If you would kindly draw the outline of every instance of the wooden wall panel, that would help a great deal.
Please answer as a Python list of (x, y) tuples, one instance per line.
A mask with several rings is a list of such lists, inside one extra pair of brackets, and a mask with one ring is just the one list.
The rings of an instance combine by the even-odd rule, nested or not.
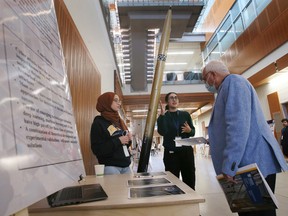
[[(250, 67), (255, 64), (270, 53), (285, 43), (288, 39), (288, 27), (287, 23), (288, 17), (288, 7), (287, 0), (272, 0), (272, 1), (248, 28), (244, 32), (235, 42), (225, 53), (221, 58), (222, 61), (226, 63), (232, 73), (241, 74)], [(281, 4), (281, 10), (279, 9)], [(233, 59), (231, 55), (231, 54), (233, 54)], [(286, 7), (285, 9), (282, 7)]]
[(259, 23), (258, 21), (260, 29), (261, 32), (265, 30), (269, 25), (269, 18), (267, 13), (261, 13), (258, 17)]
[(280, 12), (280, 10), (277, 5), (277, 1), (273, 1), (267, 6), (266, 11), (268, 15), (269, 21), (271, 23), (277, 18)]
[(278, 4), (281, 12), (282, 12), (288, 8), (288, 1), (286, 0), (282, 1), (278, 1)]
[(278, 94), (279, 93), (276, 92), (272, 93), (268, 95), (267, 96), (268, 101), (269, 105), (271, 120), (273, 116), (273, 113), (276, 113), (281, 112), (280, 104), (278, 96)]
[(276, 61), (278, 70), (281, 70), (287, 67), (288, 65), (288, 54), (285, 55), (281, 57), (281, 58)]
[(274, 62), (268, 65), (264, 68), (252, 76), (247, 79), (252, 83), (252, 85), (255, 87), (259, 86), (268, 82), (271, 78), (276, 72), (288, 67), (288, 54), (287, 54), (276, 60), (276, 62)]
[(76, 27), (63, 1), (63, 0), (54, 1), (62, 45), (65, 58), (65, 62), (70, 86), (73, 106), (74, 113), (83, 159), (86, 172), (87, 175), (94, 174), (94, 165), (97, 161), (90, 148), (90, 127), (95, 115), (97, 114), (96, 109), (96, 101), (101, 92), (101, 78), (96, 66), (93, 61)]
[(274, 74), (276, 70), (275, 65), (274, 63), (271, 63), (260, 71), (252, 76), (248, 79), (254, 87), (260, 86), (261, 85), (265, 83), (267, 83), (267, 79)]
[(274, 119), (275, 121), (275, 127), (274, 134), (277, 140), (279, 140), (281, 135), (281, 120), (283, 117), (281, 111), (281, 109), (278, 94), (279, 93), (275, 92), (268, 95), (267, 96), (268, 103), (271, 117), (271, 119)]

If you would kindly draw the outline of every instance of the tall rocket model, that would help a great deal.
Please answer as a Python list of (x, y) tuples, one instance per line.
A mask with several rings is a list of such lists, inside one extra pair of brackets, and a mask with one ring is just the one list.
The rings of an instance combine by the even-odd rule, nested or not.
[(150, 154), (151, 147), (153, 136), (157, 112), (157, 108), (159, 104), (160, 94), (162, 83), (163, 77), (163, 73), (167, 56), (167, 51), (170, 37), (172, 13), (171, 8), (168, 11), (166, 16), (159, 47), (158, 52), (157, 60), (155, 70), (154, 79), (151, 92), (150, 101), (144, 133), (143, 137), (141, 150), (137, 173), (138, 172), (147, 172)]

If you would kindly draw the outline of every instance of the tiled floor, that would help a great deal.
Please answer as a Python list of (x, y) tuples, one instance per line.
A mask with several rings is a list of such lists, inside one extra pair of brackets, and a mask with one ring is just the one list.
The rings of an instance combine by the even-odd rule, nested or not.
[[(200, 205), (200, 210), (201, 216), (233, 216), (238, 214), (231, 212), (227, 203), (224, 195), (217, 181), (216, 182), (215, 174), (210, 156), (205, 155), (202, 147), (200, 150), (200, 146), (197, 146), (195, 157), (196, 173), (196, 191), (200, 194), (205, 198), (206, 202)], [(275, 193), (279, 203), (279, 208), (277, 211), (277, 216), (288, 216), (288, 172), (284, 173), (277, 174), (276, 192)], [(162, 151), (150, 157), (149, 171), (164, 171), (164, 167), (162, 157)]]

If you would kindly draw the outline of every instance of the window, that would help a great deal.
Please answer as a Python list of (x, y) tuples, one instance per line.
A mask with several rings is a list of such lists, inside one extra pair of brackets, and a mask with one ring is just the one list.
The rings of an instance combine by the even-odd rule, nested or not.
[(235, 3), (232, 7), (230, 11), (231, 17), (233, 21), (234, 21), (236, 17), (240, 14), (240, 11), (239, 4)]
[(221, 54), (222, 54), (232, 45), (235, 40), (234, 32), (232, 31), (232, 27), (230, 27), (223, 38), (220, 43), (221, 43)]
[(256, 12), (252, 3), (251, 1), (247, 6), (247, 7), (244, 8), (242, 13), (245, 27), (247, 28), (252, 22), (253, 21), (255, 20), (256, 16)]
[(212, 52), (211, 52), (209, 57), (211, 57), (208, 59), (212, 60), (216, 60), (219, 59), (221, 55), (220, 56), (220, 51), (219, 46), (218, 44)]
[(218, 38), (220, 39), (225, 35), (227, 31), (231, 26), (231, 19), (229, 15), (226, 20), (221, 27), (218, 32)]
[(237, 3), (239, 3), (240, 9), (241, 12), (246, 6), (249, 2), (251, 0), (238, 0)]
[(240, 15), (235, 22), (234, 24), (235, 28), (235, 33), (237, 39), (243, 32), (244, 30), (243, 20), (242, 22), (242, 18)]
[(207, 61), (214, 59), (219, 59), (220, 57), (233, 43), (243, 32), (255, 19), (267, 6), (272, 0), (236, 0), (235, 2), (219, 27), (212, 36), (210, 41), (204, 50), (203, 53), (204, 62), (207, 63)]
[(209, 52), (214, 49), (214, 48), (218, 43), (217, 35), (215, 35), (212, 39), (208, 46), (208, 52)]
[(272, 0), (255, 0), (255, 5), (257, 14), (259, 15), (264, 9)]
[(203, 50), (205, 51), (202, 52), (203, 57), (202, 55), (203, 59), (206, 59), (207, 58), (209, 53), (208, 54), (208, 49), (207, 48)]

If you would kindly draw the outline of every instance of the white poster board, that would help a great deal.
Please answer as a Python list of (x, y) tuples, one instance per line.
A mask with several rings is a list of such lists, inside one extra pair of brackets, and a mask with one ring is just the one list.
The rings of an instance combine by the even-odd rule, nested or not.
[(0, 185), (0, 215), (8, 215), (16, 212), (30, 205), (64, 187), (76, 183), (80, 174), (85, 174), (73, 112), (70, 92), (59, 35), (53, 0), (1, 0), (0, 5), (1, 9), (0, 18), (0, 146), (0, 174), (1, 178)]

